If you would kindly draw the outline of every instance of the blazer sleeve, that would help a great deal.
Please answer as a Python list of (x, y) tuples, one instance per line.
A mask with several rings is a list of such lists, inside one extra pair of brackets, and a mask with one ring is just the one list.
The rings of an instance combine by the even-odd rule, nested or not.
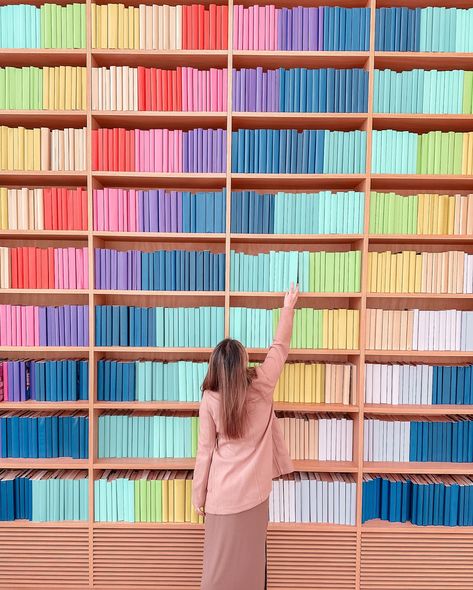
[(282, 371), (288, 355), (290, 342), (292, 333), (294, 313), (294, 308), (283, 307), (281, 313), (279, 322), (273, 342), (268, 352), (264, 361), (257, 370), (257, 376), (263, 380), (265, 385), (271, 392), (271, 396)]
[(216, 426), (209, 409), (207, 397), (204, 392), (199, 408), (199, 430), (197, 451), (194, 470), (192, 488), (192, 501), (193, 505), (200, 507), (204, 506), (206, 497), (208, 479), (212, 456), (216, 441)]

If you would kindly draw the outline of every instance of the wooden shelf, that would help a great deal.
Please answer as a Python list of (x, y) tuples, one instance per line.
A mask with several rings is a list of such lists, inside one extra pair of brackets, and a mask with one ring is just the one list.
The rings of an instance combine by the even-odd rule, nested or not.
[(365, 461), (363, 465), (363, 472), (373, 474), (428, 474), (467, 475), (473, 472), (473, 463), (443, 463), (421, 462), (412, 462), (408, 463), (398, 462), (367, 462)]
[(2, 458), (1, 460), (2, 468), (19, 469), (62, 469), (66, 470), (87, 469), (89, 464), (88, 459), (56, 458)]
[(174, 188), (185, 189), (189, 188), (194, 189), (214, 189), (224, 187), (226, 182), (226, 175), (223, 173), (156, 173), (124, 172), (92, 171), (92, 178), (105, 187), (142, 188)]
[(368, 404), (364, 403), (364, 414), (377, 414), (384, 415), (388, 414), (393, 415), (437, 415), (441, 416), (448, 415), (473, 415), (473, 406), (469, 405), (401, 405), (379, 404)]
[(0, 402), (0, 411), (5, 410), (13, 410), (36, 411), (40, 410), (43, 411), (68, 410), (89, 410), (89, 400), (70, 402), (72, 401), (56, 402), (42, 402), (31, 400), (26, 401), (20, 402), (4, 401)]

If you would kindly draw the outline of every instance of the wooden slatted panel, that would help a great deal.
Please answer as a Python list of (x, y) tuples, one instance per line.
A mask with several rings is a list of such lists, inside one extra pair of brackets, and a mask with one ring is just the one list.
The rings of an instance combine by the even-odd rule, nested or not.
[(94, 531), (94, 588), (122, 587), (159, 589), (180, 588), (199, 589), (203, 551), (203, 529), (185, 528), (181, 529), (135, 528), (102, 528)]
[(460, 532), (418, 531), (410, 530), (406, 532), (363, 532), (361, 550), (361, 590), (398, 590), (402, 588), (406, 590), (473, 590), (473, 534)]
[(0, 588), (88, 588), (89, 574), (88, 535), (87, 529), (60, 527), (28, 527), (22, 528), (0, 527)]
[(355, 589), (356, 532), (339, 532), (333, 529), (328, 531), (292, 530), (268, 530), (268, 589), (305, 589), (324, 590), (333, 589), (342, 590)]

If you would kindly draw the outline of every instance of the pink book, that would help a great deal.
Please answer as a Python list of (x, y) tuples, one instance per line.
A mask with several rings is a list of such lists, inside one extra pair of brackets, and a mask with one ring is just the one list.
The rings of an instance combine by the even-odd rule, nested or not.
[(8, 346), (12, 346), (13, 344), (12, 314), (12, 309), (10, 305), (5, 305), (5, 320), (6, 330), (4, 330), (5, 334), (5, 344)]
[(68, 272), (65, 273), (65, 277), (67, 277), (67, 284), (66, 288), (73, 289), (77, 289), (77, 276), (80, 271), (76, 264), (76, 257), (75, 248), (68, 248), (67, 257), (64, 261), (65, 263), (67, 259), (68, 266), (64, 268), (68, 268)]
[(117, 231), (119, 226), (118, 219), (118, 189), (114, 188), (110, 188), (108, 191), (108, 227), (109, 231)]
[(60, 248), (59, 251), (59, 258), (58, 256), (59, 263), (58, 268), (60, 279), (60, 284), (62, 284), (61, 288), (65, 289), (69, 289), (70, 278), (69, 273), (70, 275), (69, 253), (67, 248)]
[(182, 152), (183, 138), (183, 134), (182, 130), (177, 130), (177, 140), (175, 144), (175, 151), (174, 155), (175, 167), (175, 172), (182, 172), (183, 168), (182, 161)]
[(145, 171), (145, 144), (147, 140), (147, 134), (145, 130), (138, 130), (139, 140), (139, 149), (138, 156), (137, 171)]
[[(3, 385), (4, 389), (3, 394), (3, 401), (7, 402), (8, 400), (9, 402), (9, 394), (8, 373), (8, 364), (5, 360), (2, 364), (3, 368)], [(1, 335), (0, 337), (0, 345), (1, 343)]]
[[(260, 44), (262, 49), (264, 43), (264, 39), (259, 39), (260, 35), (260, 28), (259, 24), (261, 19), (260, 18), (260, 7), (255, 5), (253, 12), (253, 45), (255, 49), (260, 49)], [(251, 36), (251, 30), (250, 33)], [(263, 8), (264, 11), (264, 7)]]
[(155, 129), (155, 161), (154, 170), (157, 172), (162, 172), (163, 168), (163, 129)]
[(6, 304), (0, 304), (0, 346), (7, 346), (11, 345), (7, 341), (7, 334), (8, 332), (7, 327), (6, 308)]
[(227, 108), (227, 101), (226, 101), (228, 82), (228, 71), (226, 67), (222, 72), (222, 82), (220, 98), (221, 100), (221, 110), (226, 112)]
[(240, 5), (234, 5), (233, 10), (233, 49), (240, 49), (239, 38), (239, 33), (240, 19), (239, 21), (240, 13)]
[(243, 19), (242, 42), (242, 49), (244, 50), (248, 50), (249, 48), (249, 30), (250, 12), (250, 8), (245, 8), (243, 14)]
[(167, 172), (177, 172), (174, 168), (174, 153), (175, 145), (177, 141), (177, 132), (174, 130), (168, 130), (168, 148), (167, 152), (168, 162), (168, 167)]
[(210, 83), (210, 89), (207, 85), (208, 89), (207, 102), (210, 98), (210, 111), (218, 111), (219, 84), (218, 79), (218, 74), (216, 69), (212, 68), (209, 73)]
[(77, 270), (76, 283), (76, 289), (84, 289), (84, 275), (83, 252), (83, 248), (76, 248), (74, 253), (75, 261), (75, 266)]
[(140, 165), (139, 167), (140, 157), (140, 148), (141, 134), (140, 130), (136, 129), (134, 132), (134, 167), (131, 169), (134, 171), (140, 171)]
[(85, 247), (82, 250), (82, 255), (83, 277), (83, 287), (81, 288), (88, 289), (89, 283), (89, 274), (88, 253), (88, 249), (89, 248)]
[(143, 132), (145, 140), (142, 144), (142, 149), (143, 167), (144, 171), (149, 172), (151, 171), (150, 166), (150, 146), (152, 141), (154, 140), (153, 135), (153, 130), (148, 130)]
[(264, 8), (264, 30), (263, 34), (264, 42), (264, 50), (271, 50), (271, 41), (270, 22), (271, 8), (268, 4)]
[(121, 222), (122, 231), (127, 232), (129, 231), (129, 200), (128, 191), (124, 189), (119, 189), (119, 202), (121, 209), (120, 209), (122, 213)]
[(129, 203), (128, 226), (128, 231), (133, 232), (138, 232), (137, 223), (137, 194), (134, 188), (129, 191), (129, 197), (128, 201)]
[(63, 283), (62, 276), (61, 267), (59, 259), (61, 258), (61, 250), (62, 249), (58, 248), (53, 250), (54, 266), (54, 285), (56, 289), (63, 289)]
[(199, 97), (198, 76), (196, 71), (194, 69), (192, 72), (192, 83), (193, 93), (192, 100), (193, 106), (192, 111), (198, 111)]
[(12, 306), (12, 343), (15, 346), (24, 346), (22, 338), (22, 320), (21, 307), (17, 305)]
[(255, 37), (255, 30), (254, 26), (255, 18), (255, 14), (257, 7), (250, 7), (248, 11), (248, 48), (253, 51), (257, 47), (257, 43)]
[(162, 168), (160, 172), (169, 172), (169, 130), (163, 128), (162, 133), (162, 138), (161, 142), (162, 150)]
[(120, 233), (124, 231), (124, 193), (123, 189), (116, 189), (117, 195), (117, 229)]
[(98, 190), (94, 188), (93, 195), (93, 227), (95, 231), (99, 230), (98, 217), (98, 194), (97, 196)]
[(34, 310), (34, 340), (35, 346), (39, 346), (40, 342), (40, 334), (39, 311), (39, 307), (35, 305)]
[(276, 10), (276, 8), (274, 5), (270, 5), (270, 19), (271, 27), (270, 25), (271, 37), (271, 46), (272, 50), (276, 51), (278, 47), (278, 42), (277, 38), (278, 32), (278, 23), (280, 12), (280, 10)]
[(156, 146), (155, 138), (155, 134), (153, 131), (153, 134), (150, 134), (149, 146), (148, 161), (148, 166), (150, 171), (154, 171), (155, 154)]
[(32, 336), (30, 336), (30, 330), (29, 323), (30, 319), (29, 315), (27, 311), (30, 306), (19, 306), (20, 326), (20, 346), (30, 346), (35, 345), (30, 343), (30, 337), (32, 340)]
[(188, 67), (184, 66), (181, 69), (181, 74), (182, 96), (182, 111), (186, 112), (187, 111), (191, 110), (188, 106), (188, 86), (187, 81), (188, 83), (187, 73)]

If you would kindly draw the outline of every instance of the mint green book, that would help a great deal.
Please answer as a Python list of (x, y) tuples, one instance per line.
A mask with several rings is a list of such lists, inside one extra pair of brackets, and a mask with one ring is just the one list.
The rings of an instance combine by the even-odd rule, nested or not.
[(111, 488), (111, 519), (114, 523), (118, 521), (118, 509), (117, 484), (117, 480), (113, 480)]
[(458, 175), (462, 174), (463, 152), (463, 146), (465, 135), (466, 134), (458, 132), (454, 134), (454, 144), (453, 148), (454, 156), (454, 165), (452, 173)]
[(473, 71), (463, 71), (463, 83), (462, 104), (462, 108), (461, 112), (464, 114), (472, 114), (472, 105), (473, 83)]
[(133, 481), (134, 487), (134, 521), (137, 522), (141, 522), (141, 503), (140, 484), (140, 480), (135, 480)]
[(124, 479), (125, 499), (124, 497), (125, 513), (126, 515), (125, 520), (128, 522), (135, 522), (135, 482), (132, 480)]
[(453, 132), (448, 132), (446, 138), (447, 140), (446, 145), (447, 145), (446, 149), (447, 151), (445, 155), (448, 157), (446, 159), (448, 163), (447, 166), (446, 174), (453, 174), (456, 167), (456, 160), (455, 147), (454, 149), (455, 144), (455, 140), (460, 134)]
[(94, 481), (94, 522), (102, 522), (104, 519), (101, 510), (101, 503), (102, 487), (103, 479), (99, 479)]
[(55, 48), (62, 48), (66, 45), (63, 45), (62, 30), (62, 15), (64, 10), (63, 7), (55, 5), (55, 13), (56, 18), (55, 23), (55, 27), (56, 41)]

